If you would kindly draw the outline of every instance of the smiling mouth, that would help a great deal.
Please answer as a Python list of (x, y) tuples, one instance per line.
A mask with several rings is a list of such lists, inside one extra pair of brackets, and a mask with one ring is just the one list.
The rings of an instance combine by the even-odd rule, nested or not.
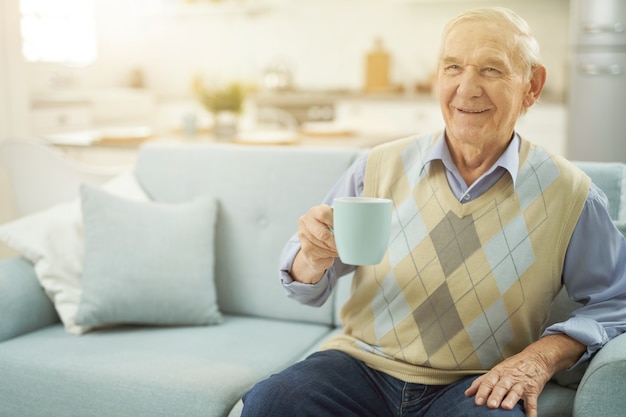
[(466, 114), (480, 114), (488, 111), (488, 109), (479, 110), (465, 109), (455, 107), (455, 111), (456, 110), (459, 112)]

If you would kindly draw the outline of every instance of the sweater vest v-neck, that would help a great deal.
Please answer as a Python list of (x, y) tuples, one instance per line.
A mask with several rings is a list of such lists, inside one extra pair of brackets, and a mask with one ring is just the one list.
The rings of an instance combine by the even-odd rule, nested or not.
[(590, 179), (572, 164), (522, 139), (519, 156), (519, 172), (515, 184), (509, 174), (505, 174), (485, 193), (469, 203), (460, 203), (450, 190), (441, 160), (423, 163), (438, 135), (401, 139), (375, 148), (369, 154), (365, 173), (364, 195), (392, 199), (394, 206), (391, 236), (387, 253), (379, 265), (358, 267), (352, 282), (351, 296), (340, 313), (345, 332), (327, 341), (321, 348), (341, 350), (377, 369), (407, 382), (427, 384), (447, 384), (468, 375), (483, 373), (504, 359), (517, 353), (539, 337), (547, 320), (551, 303), (561, 287), (562, 267), (567, 247), (589, 191)]

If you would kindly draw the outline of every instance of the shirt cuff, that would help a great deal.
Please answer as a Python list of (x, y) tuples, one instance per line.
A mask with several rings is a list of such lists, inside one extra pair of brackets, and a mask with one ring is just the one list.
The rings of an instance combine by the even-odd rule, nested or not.
[(574, 316), (563, 322), (554, 324), (548, 327), (544, 332), (542, 336), (557, 334), (565, 334), (583, 344), (587, 346), (587, 350), (576, 363), (568, 369), (572, 369), (587, 361), (611, 339), (602, 325), (596, 321), (587, 317), (578, 316)]
[(328, 277), (335, 272), (332, 267), (327, 270), (319, 281), (314, 284), (308, 284), (299, 282), (294, 280), (290, 273), (295, 257), (300, 249), (300, 242), (293, 239), (287, 243), (281, 255), (279, 272), (281, 283), (288, 297), (292, 298), (301, 303), (312, 306), (322, 306), (332, 291), (331, 279)]

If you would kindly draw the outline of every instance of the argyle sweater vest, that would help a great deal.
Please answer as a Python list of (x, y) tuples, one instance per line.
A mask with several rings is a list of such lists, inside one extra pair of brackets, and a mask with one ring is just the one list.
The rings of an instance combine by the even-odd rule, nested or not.
[(520, 164), (515, 187), (510, 175), (504, 174), (486, 193), (466, 204), (460, 203), (451, 192), (441, 160), (423, 163), (437, 135), (402, 139), (374, 148), (368, 157), (364, 183), (364, 195), (393, 199), (394, 208), (391, 237), (387, 253), (380, 265), (358, 267), (352, 282), (351, 296), (340, 313), (345, 332), (328, 340), (321, 348), (341, 350), (377, 369), (407, 382), (427, 384), (447, 384), (469, 375), (483, 373), (505, 358), (514, 355), (539, 338), (547, 319), (551, 303), (561, 287), (562, 267), (567, 247), (589, 191), (590, 179), (568, 161), (522, 140), (519, 154)]

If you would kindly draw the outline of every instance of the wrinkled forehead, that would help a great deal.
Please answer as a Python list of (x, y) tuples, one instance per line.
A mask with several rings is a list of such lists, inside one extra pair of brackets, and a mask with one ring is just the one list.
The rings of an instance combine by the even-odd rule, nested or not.
[(445, 34), (442, 44), (441, 59), (452, 57), (460, 58), (470, 57), (504, 61), (508, 61), (512, 67), (518, 68), (521, 64), (521, 59), (519, 59), (519, 46), (513, 31), (509, 26), (499, 22), (484, 20), (474, 20), (470, 21), (460, 21), (450, 28)]

